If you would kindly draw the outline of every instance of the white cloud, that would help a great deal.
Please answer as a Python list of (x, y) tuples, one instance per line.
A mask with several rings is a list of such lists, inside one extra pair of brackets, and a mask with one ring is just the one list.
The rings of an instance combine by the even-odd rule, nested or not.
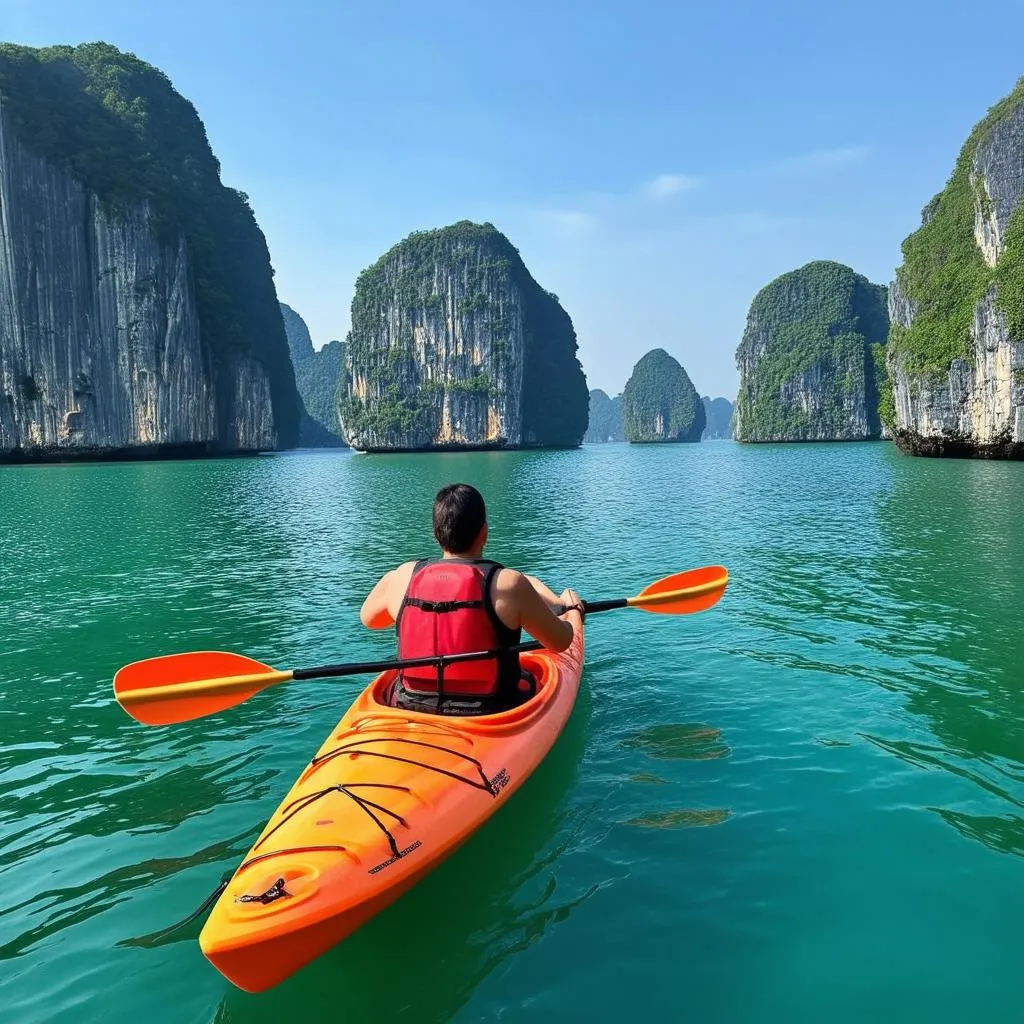
[(646, 183), (642, 190), (644, 195), (651, 200), (664, 201), (682, 192), (696, 187), (699, 183), (697, 178), (683, 174), (673, 173), (659, 175)]
[(571, 239), (579, 238), (588, 234), (597, 226), (597, 218), (592, 214), (577, 209), (561, 209), (540, 208), (532, 210), (532, 216), (544, 226), (561, 237)]
[(855, 146), (815, 150), (779, 161), (771, 168), (777, 173), (795, 176), (810, 176), (860, 163), (867, 159), (870, 154), (870, 147), (859, 145)]

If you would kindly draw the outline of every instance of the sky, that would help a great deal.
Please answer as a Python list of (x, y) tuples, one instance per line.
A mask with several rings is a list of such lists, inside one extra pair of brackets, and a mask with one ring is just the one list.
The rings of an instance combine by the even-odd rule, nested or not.
[(962, 2), (726, 0), (697, 4), (646, 0), (450, 0), (437, 4), (397, 0), (179, 1), (162, 5), (123, 0), (0, 0), (0, 39), (32, 46), (105, 40), (159, 67), (200, 112), (226, 184), (246, 192), (268, 241), (279, 296), (306, 319), (317, 347), (346, 334), (356, 275), (406, 234), (463, 220), (490, 221), (508, 236), (541, 286), (557, 294), (573, 320), (589, 385), (617, 395), (642, 354), (659, 346), (681, 361), (701, 394), (736, 396), (735, 354), (753, 295), (774, 277), (816, 259), (840, 260), (877, 283), (888, 283), (900, 261), (900, 242), (919, 225), (921, 207), (943, 187), (971, 127), (1024, 75), (1024, 3), (991, 0), (972, 14)]

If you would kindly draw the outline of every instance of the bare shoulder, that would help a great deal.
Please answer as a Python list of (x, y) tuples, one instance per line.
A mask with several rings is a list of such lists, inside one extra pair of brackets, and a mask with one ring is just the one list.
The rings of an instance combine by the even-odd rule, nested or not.
[(503, 596), (512, 596), (522, 592), (522, 588), (529, 585), (526, 576), (517, 570), (503, 567), (497, 575), (494, 584), (496, 592)]
[(403, 592), (407, 587), (412, 577), (416, 565), (416, 561), (409, 561), (403, 563), (389, 573), (392, 587)]

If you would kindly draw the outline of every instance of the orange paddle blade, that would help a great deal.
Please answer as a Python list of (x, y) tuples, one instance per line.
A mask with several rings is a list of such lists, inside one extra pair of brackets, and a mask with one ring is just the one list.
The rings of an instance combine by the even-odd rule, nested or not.
[(188, 721), (228, 709), (244, 701), (266, 686), (290, 677), (291, 673), (283, 673), (250, 658), (227, 652), (194, 652), (152, 658), (132, 663), (120, 669), (114, 677), (114, 694), (126, 712), (145, 725), (163, 725)]
[(707, 566), (668, 576), (651, 584), (635, 597), (628, 599), (628, 605), (645, 611), (663, 614), (674, 614), (698, 612), (714, 606), (722, 596), (729, 581), (728, 570), (722, 566)]

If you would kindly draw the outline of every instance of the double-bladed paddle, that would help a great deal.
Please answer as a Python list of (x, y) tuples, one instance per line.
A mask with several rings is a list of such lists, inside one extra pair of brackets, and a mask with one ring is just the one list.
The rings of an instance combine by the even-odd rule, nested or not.
[[(126, 713), (145, 725), (165, 725), (188, 721), (223, 711), (241, 703), (263, 689), (285, 682), (379, 673), (391, 670), (439, 664), (438, 657), (329, 665), (312, 668), (283, 671), (234, 653), (204, 651), (163, 656), (138, 661), (121, 668), (114, 677), (114, 693)], [(722, 596), (729, 580), (728, 572), (723, 566), (708, 566), (671, 575), (653, 583), (633, 597), (582, 603), (586, 615), (630, 606), (659, 614), (688, 614), (711, 608)], [(444, 656), (444, 665), (496, 656), (496, 650)], [(517, 646), (518, 651), (538, 650), (543, 645), (532, 640)]]

